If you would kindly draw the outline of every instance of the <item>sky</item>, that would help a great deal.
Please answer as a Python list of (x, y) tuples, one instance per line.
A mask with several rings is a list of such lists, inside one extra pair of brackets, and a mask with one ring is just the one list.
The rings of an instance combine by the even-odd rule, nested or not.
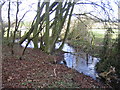
[[(36, 14), (37, 6), (37, 4), (38, 0), (21, 0), (22, 2), (20, 5), (19, 20), (27, 10), (28, 11), (29, 11), (26, 15), (24, 19), (24, 21), (32, 21)], [(106, 18), (109, 16), (104, 14), (107, 14), (102, 11), (101, 7), (88, 4), (84, 5), (86, 4), (83, 5), (76, 5), (74, 9), (73, 13), (79, 13), (77, 14), (81, 13), (90, 12), (91, 10), (92, 14), (93, 14), (99, 17), (104, 18), (102, 17)], [(118, 9), (117, 5), (112, 1), (114, 1), (116, 2), (120, 0), (80, 0), (80, 2), (78, 3), (85, 2), (91, 2), (91, 1), (101, 5), (104, 7), (104, 4), (108, 5), (105, 7), (110, 9), (106, 9), (107, 13), (108, 11), (109, 13), (110, 14), (112, 19), (115, 18), (115, 20), (118, 16)], [(2, 9), (2, 16), (4, 21), (7, 21), (7, 17), (8, 17), (7, 13), (8, 7), (8, 2), (6, 2)], [(11, 8), (11, 21), (14, 21), (15, 19), (15, 15), (16, 7), (15, 5), (17, 4), (13, 3), (12, 2)], [(113, 11), (112, 9), (111, 11), (109, 6), (112, 6)], [(18, 1), (16, 0), (10, 0), (13, 2), (14, 1)], [(51, 0), (49, 1), (53, 1), (55, 0)], [(44, 0), (39, 0), (42, 1)], [(50, 0), (45, 0), (48, 1)], [(59, 1), (61, 0), (57, 0)], [(78, 0), (74, 0), (76, 1)]]
[[(36, 2), (37, 4), (37, 0), (32, 1), (34, 0), (22, 0), (22, 2), (19, 7), (20, 7), (19, 18), (21, 18), (25, 12), (29, 11), (26, 15), (24, 20), (27, 21), (29, 21), (31, 19), (32, 20), (36, 14), (37, 7)], [(7, 15), (8, 11), (7, 13), (8, 7), (8, 2), (6, 2), (2, 9), (2, 16), (4, 21), (7, 21), (8, 13)], [(14, 21), (15, 20), (16, 6), (16, 5), (17, 4), (13, 3), (11, 5), (11, 15), (10, 13), (11, 17), (11, 21)], [(10, 0), (13, 1), (17, 1), (15, 0)]]

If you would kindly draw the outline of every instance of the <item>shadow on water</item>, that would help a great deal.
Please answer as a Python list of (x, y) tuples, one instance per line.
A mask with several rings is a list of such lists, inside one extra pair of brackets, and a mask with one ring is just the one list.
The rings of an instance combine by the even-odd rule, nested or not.
[[(83, 52), (79, 50), (78, 49), (76, 53), (76, 50), (72, 47), (70, 46), (66, 43), (65, 42), (63, 49), (63, 51), (67, 52), (71, 52), (69, 53), (64, 53), (64, 59), (66, 62), (66, 66), (73, 69), (77, 70), (79, 72), (91, 77), (96, 80), (96, 76), (98, 76), (98, 75), (95, 69), (95, 65), (99, 62), (100, 59), (95, 57), (90, 56), (90, 55)], [(33, 42), (31, 41), (27, 47), (29, 48), (33, 48), (34, 46)], [(56, 44), (56, 49), (60, 47), (59, 46), (61, 45), (61, 42), (57, 43)], [(27, 40), (23, 42), (22, 45), (24, 47), (26, 46), (27, 42)], [(38, 47), (40, 47), (40, 43), (38, 43)], [(18, 42), (18, 40), (15, 41)], [(63, 61), (60, 62), (63, 63)]]

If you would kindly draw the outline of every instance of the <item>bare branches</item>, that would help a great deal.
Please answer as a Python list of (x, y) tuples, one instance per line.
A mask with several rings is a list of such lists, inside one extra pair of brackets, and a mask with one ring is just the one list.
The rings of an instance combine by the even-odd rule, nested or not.
[[(101, 1), (101, 3), (99, 0), (99, 3), (91, 1), (88, 1), (84, 2), (80, 2), (75, 5), (89, 5), (93, 6), (93, 11), (91, 12), (88, 11), (87, 13), (90, 13), (88, 14), (95, 18), (102, 21), (105, 21), (106, 18), (107, 21), (112, 19), (111, 16), (112, 16), (110, 12), (113, 11), (112, 6), (110, 6), (110, 2), (108, 1), (106, 1), (106, 3)], [(99, 10), (100, 9), (102, 10)], [(99, 16), (98, 17), (98, 15), (99, 15)]]
[(21, 22), (25, 16), (29, 11), (26, 11), (19, 21), (18, 24), (18, 28)]
[(90, 2), (79, 2), (81, 3), (76, 3), (76, 5), (78, 5), (83, 4), (81, 5), (85, 4), (94, 5), (100, 7), (104, 10), (105, 10), (105, 7), (103, 7), (100, 5), (96, 3), (92, 2), (88, 3)]

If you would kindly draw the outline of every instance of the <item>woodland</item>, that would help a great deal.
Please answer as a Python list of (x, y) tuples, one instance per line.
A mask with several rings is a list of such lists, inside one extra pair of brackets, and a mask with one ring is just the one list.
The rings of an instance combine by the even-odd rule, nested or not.
[(2, 54), (0, 54), (2, 58), (0, 62), (2, 67), (2, 88), (78, 88), (76, 89), (83, 88), (103, 88), (108, 89), (108, 88), (112, 89), (116, 89), (120, 88), (120, 27), (120, 4), (119, 0), (59, 0), (61, 1), (55, 0), (37, 0), (33, 1), (27, 0), (1, 0), (0, 3), (0, 50)]

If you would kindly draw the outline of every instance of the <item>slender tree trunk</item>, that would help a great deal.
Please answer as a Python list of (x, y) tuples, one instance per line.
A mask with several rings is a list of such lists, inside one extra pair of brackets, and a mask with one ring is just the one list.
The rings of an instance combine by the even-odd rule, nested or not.
[[(67, 7), (66, 8), (67, 1), (62, 8), (62, 4), (64, 3), (59, 3), (59, 5), (57, 9), (58, 9), (56, 12), (56, 14), (54, 22), (53, 21), (54, 25), (52, 34), (51, 47), (51, 51), (54, 51), (56, 42), (57, 41), (59, 37), (65, 22), (65, 21), (67, 18), (69, 12), (70, 6), (71, 8), (71, 3), (69, 2)], [(65, 13), (65, 15), (62, 14)]]
[(118, 48), (118, 52), (120, 55), (120, 2), (119, 0), (118, 11), (118, 21), (119, 19), (118, 26), (118, 46), (117, 44)]
[(0, 23), (1, 33), (2, 39), (4, 36), (4, 26), (2, 18), (2, 6), (3, 6), (5, 2), (3, 2), (0, 6)]
[[(30, 30), (24, 36), (22, 36), (21, 40), (19, 42), (20, 46), (31, 34), (34, 31), (34, 27), (35, 27), (34, 22), (35, 22), (37, 16), (35, 16), (34, 20), (33, 20)], [(49, 11), (51, 11), (58, 4), (58, 2), (54, 2), (50, 7)], [(41, 22), (44, 22), (45, 14), (42, 15), (40, 18), (40, 20), (39, 20), (39, 24), (41, 24)], [(41, 9), (45, 5), (41, 6)], [(41, 10), (42, 13), (42, 10)], [(42, 44), (42, 43), (41, 43)], [(42, 45), (41, 45), (42, 46)]]
[(45, 48), (45, 52), (50, 53), (50, 45), (49, 41), (50, 43), (49, 38), (49, 28), (50, 30), (49, 25), (49, 2), (46, 2), (46, 14), (45, 12), (46, 20), (46, 26), (45, 30), (46, 28), (45, 35), (45, 46), (46, 44)]
[(11, 0), (9, 0), (9, 4), (8, 11), (8, 24), (7, 35), (7, 39), (9, 42), (8, 38), (9, 39), (10, 27), (11, 22), (10, 21), (10, 12), (11, 4)]
[(18, 29), (19, 25), (18, 27), (18, 18), (19, 6), (19, 0), (17, 0), (17, 10), (16, 15), (15, 28), (13, 38), (13, 45), (16, 37), (16, 33)]
[[(33, 38), (38, 31), (38, 27), (40, 16), (40, 12), (38, 12), (40, 8), (40, 2), (38, 2), (38, 8), (37, 13), (37, 17), (35, 25), (33, 32)], [(38, 48), (38, 36), (37, 36), (33, 39), (34, 47), (34, 48)]]
[[(43, 2), (40, 8), (40, 2), (39, 0), (38, 5), (37, 16), (35, 24), (33, 34), (33, 38), (38, 32), (38, 27), (40, 20), (40, 16), (44, 7), (45, 3)], [(34, 48), (38, 48), (38, 39), (39, 35), (38, 35), (33, 39), (34, 47)], [(42, 25), (41, 23), (40, 28)], [(41, 30), (40, 29), (40, 31), (41, 31)]]
[(54, 50), (55, 46), (55, 44), (59, 36), (62, 29), (62, 25), (61, 27), (62, 23), (62, 20), (63, 22), (62, 17), (62, 11), (61, 13), (62, 9), (61, 11), (62, 7), (62, 2), (60, 2), (56, 10), (56, 13), (54, 23), (53, 21), (54, 24), (52, 32), (52, 35), (50, 43), (51, 47), (51, 52)]
[(34, 22), (36, 18), (37, 17), (35, 17), (32, 23), (30, 30), (26, 33), (24, 33), (26, 34), (22, 36), (19, 42), (20, 45), (29, 37), (34, 30), (35, 24), (34, 26)]
[(68, 34), (70, 25), (71, 18), (74, 7), (75, 3), (72, 3), (72, 6), (69, 17), (67, 27), (63, 41), (59, 49), (60, 51), (63, 47)]

